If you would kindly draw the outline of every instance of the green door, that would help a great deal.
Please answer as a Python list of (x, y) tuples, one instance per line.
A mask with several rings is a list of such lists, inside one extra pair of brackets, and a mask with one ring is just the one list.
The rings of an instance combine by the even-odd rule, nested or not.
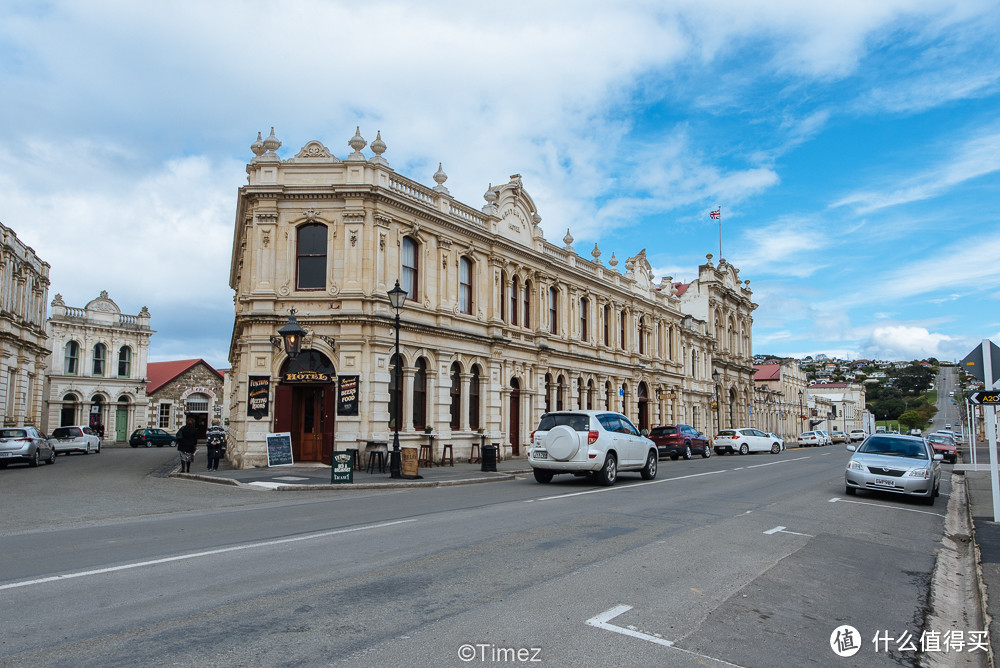
[(129, 436), (128, 431), (128, 412), (127, 408), (118, 408), (116, 412), (116, 430), (116, 442), (123, 442), (127, 440)]

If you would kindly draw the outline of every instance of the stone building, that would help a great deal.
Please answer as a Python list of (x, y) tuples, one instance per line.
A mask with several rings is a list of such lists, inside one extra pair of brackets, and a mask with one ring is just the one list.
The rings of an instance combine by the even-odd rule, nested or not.
[(46, 304), (48, 300), (49, 276), (50, 265), (38, 258), (33, 249), (25, 245), (10, 228), (0, 224), (0, 419), (3, 426), (28, 425), (42, 428), (44, 379), (50, 349), (45, 329)]
[(822, 419), (827, 426), (817, 423), (815, 428), (826, 429), (831, 432), (837, 430), (846, 431), (865, 428), (864, 415), (867, 411), (866, 402), (866, 391), (863, 383), (826, 383), (809, 385), (808, 390), (811, 394), (824, 399), (824, 406), (813, 415), (813, 422)]
[(148, 367), (149, 382), (146, 388), (150, 408), (149, 419), (145, 426), (161, 428), (174, 434), (183, 425), (188, 417), (193, 417), (199, 433), (199, 438), (203, 438), (212, 419), (223, 417), (224, 375), (201, 359), (149, 363)]
[(780, 436), (787, 442), (795, 441), (800, 433), (809, 430), (807, 419), (808, 383), (806, 373), (801, 369), (797, 360), (790, 359), (777, 362), (754, 365), (755, 371), (754, 379), (755, 387), (754, 422), (753, 426)]
[[(456, 457), (465, 457), (480, 439), (499, 444), (502, 456), (521, 456), (540, 415), (547, 410), (585, 408), (620, 410), (642, 428), (682, 420), (708, 431), (714, 370), (719, 369), (734, 404), (750, 401), (750, 287), (739, 285), (734, 267), (704, 265), (686, 302), (669, 276), (656, 282), (643, 249), (627, 259), (623, 272), (615, 255), (605, 262), (597, 245), (585, 258), (577, 254), (569, 230), (559, 246), (543, 238), (540, 213), (518, 174), (486, 190), (481, 210), (459, 202), (450, 196), (440, 165), (431, 188), (396, 173), (383, 155), (388, 148), (378, 135), (367, 158), (360, 129), (348, 143), (354, 152), (341, 160), (318, 141), (310, 141), (292, 158), (280, 159), (274, 130), (251, 146), (255, 156), (247, 166), (248, 184), (239, 189), (230, 280), (235, 296), (235, 322), (230, 351), (232, 373), (228, 401), (233, 464), (242, 468), (266, 463), (265, 434), (291, 432), (295, 461), (330, 461), (331, 451), (354, 448), (369, 440), (390, 441), (397, 419), (402, 445), (426, 444), (425, 430), (435, 433), (435, 444), (452, 443)], [(276, 336), (292, 311), (306, 333), (301, 354), (289, 359)], [(398, 282), (408, 295), (400, 314), (400, 355), (395, 357), (395, 313), (386, 294)], [(720, 331), (732, 339), (717, 348), (715, 338)], [(684, 312), (685, 303), (703, 309), (703, 315)], [(394, 377), (397, 359), (403, 373), (399, 388)]]
[(46, 386), (46, 431), (65, 425), (89, 425), (103, 429), (105, 439), (120, 442), (126, 441), (134, 428), (145, 423), (148, 403), (145, 393), (145, 378), (150, 338), (154, 332), (150, 328), (150, 314), (144, 306), (137, 315), (124, 315), (105, 290), (83, 308), (67, 306), (59, 294), (51, 302), (51, 316), (45, 324), (52, 347)]

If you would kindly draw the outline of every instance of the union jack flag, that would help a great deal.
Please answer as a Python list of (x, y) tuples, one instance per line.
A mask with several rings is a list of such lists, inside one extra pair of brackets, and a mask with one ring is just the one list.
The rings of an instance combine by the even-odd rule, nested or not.
[(721, 216), (721, 207), (709, 213), (712, 219), (719, 219)]

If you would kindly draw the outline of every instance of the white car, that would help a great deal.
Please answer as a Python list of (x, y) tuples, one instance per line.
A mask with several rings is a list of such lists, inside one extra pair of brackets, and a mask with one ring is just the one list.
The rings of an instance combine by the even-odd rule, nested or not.
[(63, 426), (55, 428), (49, 438), (51, 444), (56, 453), (80, 452), (84, 454), (97, 453), (101, 453), (101, 439), (95, 431), (87, 426)]
[(800, 434), (797, 440), (798, 445), (801, 447), (817, 447), (823, 445), (824, 441), (822, 435), (814, 431), (808, 431)]
[(823, 437), (824, 441), (823, 445), (832, 445), (833, 441), (829, 433), (824, 430), (814, 430), (818, 433)]
[(854, 429), (849, 432), (850, 441), (853, 442), (863, 441), (867, 435), (863, 429)]
[(658, 449), (654, 442), (643, 436), (627, 417), (617, 412), (588, 410), (574, 410), (543, 414), (536, 430), (532, 433), (528, 453), (528, 461), (538, 483), (549, 483), (556, 474), (569, 473), (579, 476), (593, 476), (603, 485), (609, 486), (614, 484), (620, 471), (638, 471), (645, 480), (655, 479), (658, 462)]
[(719, 431), (713, 442), (713, 448), (716, 454), (737, 453), (743, 455), (753, 452), (770, 452), (777, 455), (781, 450), (780, 440), (765, 432), (752, 428), (739, 428), (737, 429), (724, 429)]

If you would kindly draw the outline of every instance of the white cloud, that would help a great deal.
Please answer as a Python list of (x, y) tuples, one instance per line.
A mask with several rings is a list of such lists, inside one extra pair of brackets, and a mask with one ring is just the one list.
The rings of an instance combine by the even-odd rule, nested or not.
[(909, 360), (933, 357), (940, 359), (953, 360), (965, 355), (971, 348), (971, 341), (929, 331), (925, 328), (912, 326), (888, 326), (875, 328), (870, 336), (862, 345), (862, 352), (865, 356), (881, 359)]

